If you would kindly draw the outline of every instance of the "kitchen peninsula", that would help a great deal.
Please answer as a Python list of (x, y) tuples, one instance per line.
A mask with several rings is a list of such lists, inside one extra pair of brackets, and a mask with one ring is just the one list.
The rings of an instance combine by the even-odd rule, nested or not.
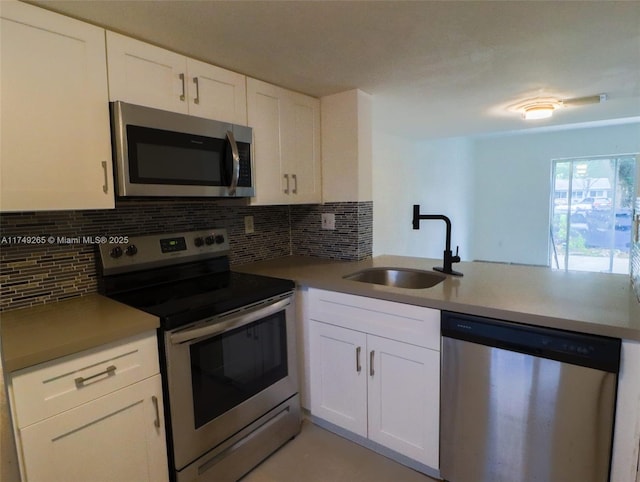
[(347, 275), (370, 267), (398, 267), (431, 271), (433, 267), (441, 264), (442, 260), (384, 255), (361, 261), (348, 262), (298, 256), (286, 257), (237, 266), (235, 270), (293, 279), (301, 286), (335, 291), (391, 301), (500, 319), (514, 322), (620, 338), (640, 342), (640, 303), (636, 298), (627, 276), (614, 274), (555, 271), (547, 268), (480, 262), (462, 262), (456, 266), (465, 275), (461, 278), (449, 276), (441, 283), (431, 288), (415, 290), (364, 283), (342, 279)]
[[(622, 339), (622, 344), (613, 443), (611, 480), (637, 482), (639, 475), (637, 469), (640, 444), (640, 306), (627, 276), (597, 273), (555, 271), (548, 268), (480, 262), (463, 262), (456, 266), (465, 276), (461, 277), (447, 276), (444, 281), (427, 289), (407, 289), (349, 280), (344, 277), (369, 268), (398, 268), (430, 271), (441, 264), (441, 260), (398, 256), (381, 256), (358, 262), (341, 262), (298, 256), (291, 256), (235, 267), (240, 271), (296, 279), (298, 286), (298, 323), (299, 373), (304, 373), (302, 384), (302, 405), (318, 423), (323, 424), (313, 411), (318, 404), (317, 338), (318, 312), (314, 305), (320, 298), (334, 304), (336, 310), (321, 312), (321, 320), (337, 326), (349, 325), (356, 333), (364, 323), (373, 323), (385, 333), (396, 328), (394, 333), (415, 336), (415, 344), (420, 346), (420, 331), (440, 330), (430, 325), (439, 322), (439, 316), (421, 319), (423, 327), (409, 332), (392, 319), (397, 315), (407, 320), (420, 318), (420, 314), (411, 315), (415, 308), (454, 312), (523, 324)], [(434, 463), (415, 466), (409, 461), (408, 465), (438, 478)], [(439, 411), (437, 399), (430, 402), (425, 416), (432, 421)], [(375, 450), (379, 447), (356, 435), (353, 439)], [(429, 386), (437, 385), (436, 371), (431, 370)], [(437, 444), (431, 453), (431, 460), (437, 460)], [(337, 432), (349, 437), (349, 429), (344, 433), (339, 424)], [(385, 328), (385, 319), (390, 319), (391, 325)]]

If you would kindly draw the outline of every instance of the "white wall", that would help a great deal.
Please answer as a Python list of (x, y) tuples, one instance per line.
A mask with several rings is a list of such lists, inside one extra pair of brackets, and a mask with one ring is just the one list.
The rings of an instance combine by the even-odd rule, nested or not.
[(469, 154), (470, 143), (464, 139), (448, 139), (426, 142), (415, 142), (382, 133), (374, 128), (373, 137), (373, 187), (374, 209), (373, 232), (373, 255), (390, 254), (434, 258), (442, 258), (445, 242), (445, 223), (437, 220), (421, 221), (420, 230), (412, 230), (412, 206), (419, 203), (422, 214), (444, 214), (452, 220), (452, 248), (455, 253), (455, 246), (460, 244), (460, 254), (463, 259), (469, 259), (469, 229), (473, 208), (472, 164)]
[(640, 123), (632, 124), (502, 136), (475, 140), (473, 151), (475, 174), (475, 202), (476, 216), (471, 228), (473, 239), (473, 259), (546, 265), (549, 261), (549, 214), (552, 159), (640, 152)]
[(534, 132), (473, 139), (469, 138), (442, 139), (416, 142), (389, 135), (377, 127), (377, 119), (387, 113), (378, 111), (374, 99), (373, 120), (373, 198), (374, 202), (373, 255), (390, 254), (422, 257), (441, 258), (445, 239), (444, 223), (437, 221), (422, 221), (420, 231), (411, 228), (412, 204), (421, 204), (421, 213), (441, 213), (452, 218), (452, 250), (459, 244), (462, 260), (482, 260), (542, 265), (548, 265), (549, 247), (549, 210), (552, 159), (640, 152), (640, 123), (563, 130), (552, 132)]

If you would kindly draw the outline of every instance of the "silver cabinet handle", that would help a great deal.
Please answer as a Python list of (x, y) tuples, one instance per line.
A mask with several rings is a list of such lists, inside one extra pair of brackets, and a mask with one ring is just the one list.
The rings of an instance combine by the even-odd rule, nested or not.
[(105, 194), (108, 193), (108, 181), (107, 162), (102, 160), (101, 164), (103, 169), (104, 174), (104, 178), (103, 191)]
[(185, 76), (185, 74), (184, 73), (180, 73), (179, 76), (180, 79), (182, 84), (182, 93), (180, 96), (180, 100), (183, 101), (185, 100), (186, 96)]
[(356, 369), (357, 373), (360, 373), (361, 371), (360, 356), (361, 351), (361, 347), (359, 345), (356, 349)]
[(194, 99), (194, 103), (197, 104), (199, 104), (199, 81), (197, 77), (195, 77), (193, 78), (193, 82), (195, 85), (196, 91), (196, 95)]
[(286, 187), (284, 191), (285, 194), (289, 194), (289, 176), (288, 174), (284, 174), (284, 177), (286, 181)]
[(233, 162), (232, 169), (232, 177), (231, 182), (229, 188), (229, 195), (235, 195), (239, 177), (239, 161), (240, 163), (238, 147), (232, 131), (227, 131), (226, 135), (232, 151), (232, 158)]
[(373, 377), (374, 375), (374, 351), (373, 349), (370, 353), (370, 358), (369, 362), (370, 368), (370, 376)]
[(81, 388), (84, 384), (86, 382), (100, 376), (105, 375), (110, 376), (115, 374), (116, 369), (116, 365), (111, 365), (103, 371), (88, 377), (79, 377), (74, 379), (77, 388)]
[(297, 184), (298, 186), (297, 179), (297, 175), (293, 173), (292, 178), (294, 182), (294, 186), (292, 192), (293, 194), (297, 194)]
[(634, 243), (636, 243), (640, 242), (640, 213), (639, 213), (634, 216)]
[(159, 408), (158, 399), (155, 395), (153, 396), (152, 397), (152, 401), (154, 405), (156, 418), (155, 417), (154, 426), (157, 428), (161, 427), (160, 426), (160, 421)]

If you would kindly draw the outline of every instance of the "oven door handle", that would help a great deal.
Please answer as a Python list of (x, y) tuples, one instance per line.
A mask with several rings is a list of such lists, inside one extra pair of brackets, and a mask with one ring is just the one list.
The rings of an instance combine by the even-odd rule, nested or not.
[(172, 344), (178, 344), (190, 342), (204, 337), (208, 337), (231, 329), (241, 327), (248, 324), (267, 317), (280, 311), (291, 303), (291, 298), (289, 297), (264, 307), (222, 320), (217, 322), (196, 328), (175, 332), (170, 335), (170, 340)]

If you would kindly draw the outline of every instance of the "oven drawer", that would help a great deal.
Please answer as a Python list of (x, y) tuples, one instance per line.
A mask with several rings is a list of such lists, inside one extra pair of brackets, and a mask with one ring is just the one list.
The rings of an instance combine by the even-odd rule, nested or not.
[(153, 331), (71, 355), (17, 371), (13, 373), (10, 380), (17, 427), (24, 428), (34, 423), (75, 407), (159, 373), (158, 357), (156, 333)]
[(176, 473), (176, 482), (232, 482), (236, 481), (300, 432), (301, 428), (301, 418), (299, 397), (297, 394), (279, 405), (268, 412), (180, 471)]

